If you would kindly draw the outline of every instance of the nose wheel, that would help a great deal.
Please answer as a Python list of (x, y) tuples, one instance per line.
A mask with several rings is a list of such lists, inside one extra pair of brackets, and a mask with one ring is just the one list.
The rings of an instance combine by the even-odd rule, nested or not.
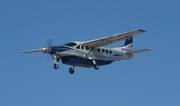
[(58, 69), (59, 66), (56, 62), (54, 65), (54, 69)]
[(57, 64), (60, 60), (60, 58), (54, 58), (53, 56), (54, 60), (54, 69), (58, 69), (59, 65)]

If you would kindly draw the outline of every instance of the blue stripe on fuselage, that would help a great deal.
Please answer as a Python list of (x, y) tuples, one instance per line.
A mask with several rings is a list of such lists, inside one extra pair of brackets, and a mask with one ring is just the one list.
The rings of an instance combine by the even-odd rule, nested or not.
[[(67, 57), (62, 57), (62, 62), (63, 64), (74, 65), (78, 64), (78, 66), (82, 66), (82, 67), (86, 66), (93, 67), (94, 65), (92, 61), (93, 60), (81, 58), (76, 56), (65, 56)], [(111, 63), (114, 61), (109, 61), (95, 60), (96, 64), (100, 66), (102, 65), (106, 65)]]
[(63, 46), (52, 46), (50, 47), (52, 50), (53, 51), (49, 53), (51, 54), (55, 54), (57, 52), (67, 51), (67, 50), (71, 49), (71, 48)]

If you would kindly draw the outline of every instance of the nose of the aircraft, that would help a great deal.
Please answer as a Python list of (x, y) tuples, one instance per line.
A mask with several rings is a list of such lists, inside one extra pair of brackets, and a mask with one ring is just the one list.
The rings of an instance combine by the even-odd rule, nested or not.
[(45, 48), (40, 48), (41, 51), (45, 53), (48, 53), (52, 51), (52, 48), (47, 48), (43, 47)]
[(68, 50), (62, 46), (51, 46), (51, 48), (50, 46), (51, 50), (50, 54), (55, 54), (56, 52), (60, 52)]

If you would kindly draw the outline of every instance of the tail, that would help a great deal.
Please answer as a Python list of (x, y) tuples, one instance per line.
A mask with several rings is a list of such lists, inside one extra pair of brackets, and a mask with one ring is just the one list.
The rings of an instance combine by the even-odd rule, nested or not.
[(123, 51), (132, 51), (133, 43), (133, 37), (131, 35), (131, 37), (126, 39), (123, 47), (122, 48)]
[(118, 47), (114, 48), (114, 49), (127, 52), (128, 51), (132, 51), (133, 43), (133, 37), (131, 35), (131, 37), (126, 39), (124, 45), (122, 47)]
[(124, 45), (125, 46), (127, 46), (132, 45), (133, 41), (133, 37), (129, 37), (131, 38), (126, 39)]
[(137, 54), (138, 53), (150, 51), (150, 49), (146, 49), (136, 50), (132, 51), (133, 43), (133, 38), (131, 35), (131, 37), (126, 39), (124, 45), (121, 47), (112, 48), (118, 50), (126, 52), (125, 53), (125, 54), (130, 55)]
[[(144, 52), (150, 51), (150, 49), (144, 49), (132, 51), (133, 43), (133, 37), (126, 39), (123, 47), (122, 48), (123, 51), (126, 51), (125, 53), (128, 55), (131, 55), (139, 53)], [(124, 49), (125, 50), (123, 50), (123, 49)]]

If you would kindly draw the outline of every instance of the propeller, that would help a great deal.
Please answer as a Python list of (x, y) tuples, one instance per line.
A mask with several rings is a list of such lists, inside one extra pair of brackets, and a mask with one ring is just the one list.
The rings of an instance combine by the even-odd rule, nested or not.
[(48, 47), (39, 48), (43, 51), (41, 52), (48, 53), (52, 52), (52, 48), (51, 47), (53, 39), (52, 37), (48, 37), (45, 39), (47, 46)]
[[(48, 47), (49, 49), (51, 47), (53, 39), (52, 37), (47, 37), (45, 40)], [(46, 60), (48, 61), (52, 61), (52, 56), (51, 55), (47, 55)], [(52, 49), (51, 50), (52, 52)], [(48, 53), (49, 53), (49, 52), (48, 51)]]
[(37, 53), (41, 52), (42, 53), (48, 53), (46, 60), (49, 61), (53, 60), (51, 59), (55, 57), (52, 57), (54, 53), (57, 53), (55, 52), (59, 51), (59, 46), (58, 45), (54, 46), (50, 46), (52, 45), (53, 38), (51, 37), (47, 37), (45, 40), (47, 47), (46, 47), (42, 45), (41, 48), (37, 49), (29, 50), (21, 52), (24, 54)]
[(52, 37), (48, 37), (47, 39), (46, 37), (46, 42), (48, 47), (49, 47), (53, 44), (52, 43), (53, 38)]
[(48, 47), (44, 47), (37, 49), (24, 51), (22, 53), (26, 54), (31, 53), (35, 53), (39, 52), (48, 53), (52, 52), (52, 48), (51, 47), (53, 38), (52, 40), (52, 37), (49, 37), (45, 39), (46, 41), (46, 43)]
[(53, 60), (52, 56), (48, 54), (46, 57), (46, 61), (50, 61), (49, 62)]

